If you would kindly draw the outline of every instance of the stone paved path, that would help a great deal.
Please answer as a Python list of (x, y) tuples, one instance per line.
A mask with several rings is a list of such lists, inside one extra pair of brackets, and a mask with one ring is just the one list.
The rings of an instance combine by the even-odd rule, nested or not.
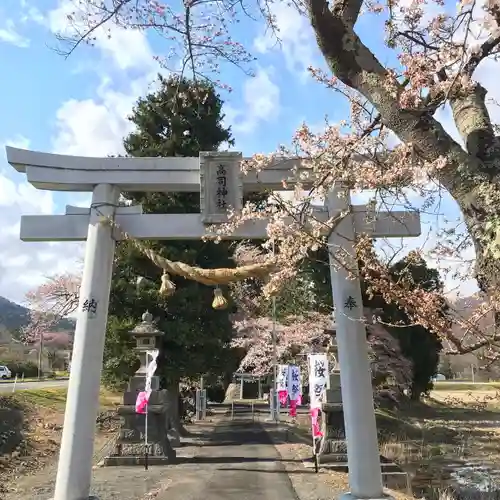
[[(141, 467), (114, 467), (98, 468), (94, 470), (92, 494), (98, 496), (99, 500), (277, 500), (298, 500), (281, 458), (262, 426), (256, 422), (244, 421), (239, 418), (233, 421), (226, 420), (210, 425), (205, 424), (196, 426), (199, 433), (192, 438), (186, 447), (178, 448), (179, 463), (171, 466), (155, 466), (146, 471)], [(19, 487), (17, 492), (7, 496), (7, 500), (47, 500), (52, 497), (55, 475), (51, 473)]]
[(158, 500), (277, 500), (293, 500), (298, 499), (276, 449), (262, 427), (258, 424), (246, 423), (237, 420), (233, 422), (220, 423), (216, 428), (211, 441), (201, 448), (198, 456), (181, 467), (183, 473), (165, 491), (158, 495)]

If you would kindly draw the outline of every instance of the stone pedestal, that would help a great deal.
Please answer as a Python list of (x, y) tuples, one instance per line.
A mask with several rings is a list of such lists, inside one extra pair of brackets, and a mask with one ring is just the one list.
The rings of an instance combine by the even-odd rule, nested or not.
[(326, 392), (326, 403), (333, 404), (337, 404), (342, 405), (342, 397), (340, 381), (340, 370), (334, 370), (330, 375), (330, 388)]
[[(118, 412), (123, 421), (115, 446), (114, 453), (104, 459), (104, 466), (137, 465), (144, 464), (145, 448), (145, 415), (136, 413), (135, 404), (138, 393), (144, 389), (145, 378), (141, 377), (132, 377), (127, 390), (124, 394), (123, 405), (118, 408)], [(169, 407), (167, 391), (163, 390), (153, 390), (149, 398), (148, 411), (148, 461), (150, 465), (172, 463), (176, 461), (176, 453), (171, 444), (168, 437), (169, 423)], [(157, 386), (157, 377), (154, 377), (152, 387)]]
[(322, 462), (332, 459), (338, 460), (342, 458), (347, 459), (346, 452), (345, 433), (342, 406), (342, 397), (340, 383), (340, 371), (334, 370), (330, 375), (330, 387), (326, 392), (326, 401), (322, 406), (322, 430), (324, 437), (321, 444), (320, 453), (320, 457)]

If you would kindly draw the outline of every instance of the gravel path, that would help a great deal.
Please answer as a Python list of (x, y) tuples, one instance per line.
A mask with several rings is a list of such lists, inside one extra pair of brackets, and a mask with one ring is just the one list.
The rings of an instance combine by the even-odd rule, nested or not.
[[(179, 466), (161, 467), (151, 467), (146, 471), (140, 467), (94, 467), (93, 474), (93, 493), (101, 496), (100, 500), (138, 500), (156, 498), (148, 493), (156, 490), (161, 483), (162, 476), (168, 476), (173, 468)], [(52, 498), (57, 470), (57, 457), (43, 469), (31, 475), (24, 475), (16, 478), (13, 490), (0, 500), (47, 500)], [(191, 458), (195, 456), (200, 446), (203, 442), (203, 438), (213, 430), (213, 425), (199, 425), (191, 427), (192, 437), (186, 440), (186, 446), (178, 448), (178, 455), (182, 457)], [(103, 441), (96, 441), (96, 451), (105, 445)]]

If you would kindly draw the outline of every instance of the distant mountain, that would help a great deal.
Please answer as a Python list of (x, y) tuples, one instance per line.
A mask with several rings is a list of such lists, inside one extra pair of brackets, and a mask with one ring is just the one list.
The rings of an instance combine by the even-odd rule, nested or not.
[[(9, 331), (13, 332), (28, 324), (29, 320), (29, 309), (0, 296), (0, 326), (2, 326)], [(71, 319), (63, 318), (50, 330), (55, 331), (65, 331), (74, 332), (75, 326), (75, 321)]]
[(9, 330), (16, 330), (23, 326), (27, 325), (29, 321), (29, 310), (21, 305), (14, 303), (3, 297), (0, 297), (0, 324)]

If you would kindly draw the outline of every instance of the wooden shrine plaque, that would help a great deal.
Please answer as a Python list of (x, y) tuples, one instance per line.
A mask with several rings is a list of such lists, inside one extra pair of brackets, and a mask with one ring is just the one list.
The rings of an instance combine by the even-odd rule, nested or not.
[(200, 155), (200, 207), (202, 222), (208, 224), (225, 223), (228, 219), (227, 215), (229, 209), (236, 211), (241, 211), (243, 202), (243, 187), (242, 176), (240, 165), (242, 158), (242, 154), (234, 152), (202, 152)]

